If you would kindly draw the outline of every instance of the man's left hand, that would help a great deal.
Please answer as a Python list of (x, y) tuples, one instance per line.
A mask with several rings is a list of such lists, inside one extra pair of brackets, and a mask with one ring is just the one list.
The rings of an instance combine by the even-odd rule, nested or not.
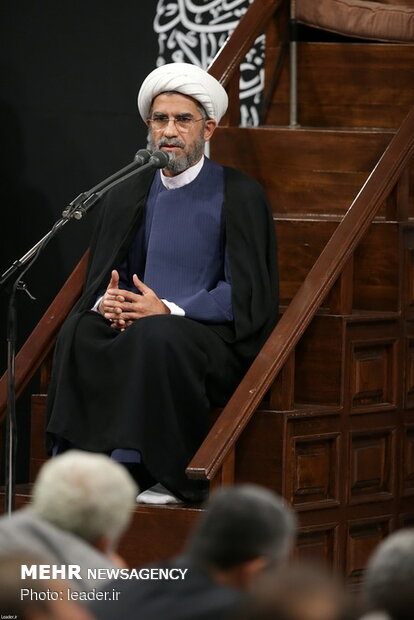
[(170, 310), (155, 293), (155, 292), (139, 280), (138, 276), (134, 273), (133, 278), (134, 285), (141, 294), (134, 293), (123, 289), (108, 289), (107, 293), (113, 297), (111, 312), (105, 312), (104, 317), (117, 323), (117, 327), (122, 328), (122, 326), (128, 327), (132, 321), (147, 316), (163, 314), (170, 314)]

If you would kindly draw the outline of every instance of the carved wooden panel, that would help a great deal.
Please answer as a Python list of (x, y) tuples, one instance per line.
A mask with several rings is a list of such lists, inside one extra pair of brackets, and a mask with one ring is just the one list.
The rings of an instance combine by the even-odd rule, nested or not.
[(338, 480), (339, 468), (339, 452), (340, 436), (339, 432), (320, 435), (293, 437), (290, 442), (289, 461), (286, 465), (285, 474), (285, 483), (290, 501), (295, 508), (309, 509), (333, 506), (339, 504), (339, 484)]
[(350, 466), (349, 499), (351, 504), (391, 499), (395, 492), (395, 455), (396, 429), (371, 430), (351, 433), (350, 440)]
[(409, 496), (414, 495), (414, 425), (410, 425), (404, 429), (403, 440), (403, 453), (402, 494), (405, 496)]
[(379, 339), (374, 342), (362, 342), (353, 344), (350, 362), (350, 390), (351, 406), (353, 410), (363, 410), (369, 407), (381, 405), (388, 406), (396, 405), (396, 390), (395, 381), (397, 346), (397, 339), (384, 339), (381, 343)]
[(296, 556), (301, 560), (309, 560), (332, 567), (337, 566), (338, 560), (337, 546), (338, 546), (338, 524), (329, 524), (324, 526), (319, 526), (312, 528), (308, 528), (306, 530), (299, 530), (296, 545)]
[(366, 564), (374, 549), (391, 531), (391, 515), (381, 516), (382, 517), (349, 522), (348, 527), (346, 543), (346, 575), (347, 581), (351, 584), (355, 584), (361, 581)]

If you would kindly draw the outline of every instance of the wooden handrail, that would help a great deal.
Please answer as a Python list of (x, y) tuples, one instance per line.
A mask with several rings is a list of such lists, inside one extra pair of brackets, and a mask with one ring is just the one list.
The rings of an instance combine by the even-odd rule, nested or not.
[[(15, 375), (16, 397), (20, 396), (33, 376), (37, 371), (53, 346), (59, 329), (81, 293), (86, 270), (88, 253), (86, 252), (65, 283), (37, 325), (16, 356), (15, 367)], [(7, 406), (7, 372), (5, 372), (0, 380), (0, 422), (3, 420)]]
[(227, 86), (234, 73), (238, 68), (243, 59), (251, 48), (255, 40), (263, 31), (270, 18), (279, 8), (283, 4), (284, 0), (255, 0), (250, 6), (210, 66), (208, 72), (212, 75), (225, 86)]
[(262, 349), (212, 428), (186, 470), (188, 477), (212, 480), (232, 449), (268, 390), (286, 362), (326, 296), (329, 292), (368, 229), (375, 215), (392, 190), (414, 153), (414, 106), (405, 119), (324, 249)]

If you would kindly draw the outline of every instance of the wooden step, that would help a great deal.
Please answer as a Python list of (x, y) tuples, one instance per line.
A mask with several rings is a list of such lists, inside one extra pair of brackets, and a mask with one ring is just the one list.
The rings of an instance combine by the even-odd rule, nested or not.
[[(413, 104), (414, 98), (414, 44), (407, 44), (344, 42), (326, 43), (298, 42), (298, 123), (302, 126), (327, 127), (348, 127), (395, 128), (399, 126)], [(281, 76), (273, 95), (265, 122), (269, 124), (289, 124), (289, 81), (288, 58), (286, 58)]]
[[(342, 216), (347, 210), (383, 153), (393, 135), (392, 131), (367, 130), (293, 129), (277, 127), (243, 128), (220, 128), (216, 132), (211, 148), (212, 157), (221, 164), (235, 167), (255, 178), (263, 185), (275, 215), (297, 216), (302, 215), (325, 215)], [(384, 205), (377, 215), (384, 216), (386, 210)], [(414, 216), (414, 201), (411, 200), (411, 215)], [(414, 178), (413, 168), (411, 174)]]
[[(188, 505), (166, 506), (137, 506), (134, 509), (131, 522), (120, 543), (119, 552), (129, 566), (145, 565), (150, 563), (167, 559), (177, 554), (181, 551), (186, 540), (193, 526), (202, 513), (202, 508)], [(32, 485), (18, 485), (16, 496), (16, 510), (30, 504)], [(4, 513), (4, 494), (0, 489), (0, 511)]]
[[(354, 255), (353, 268), (349, 274), (352, 298), (352, 306), (355, 310), (388, 311), (397, 311), (403, 306), (407, 308), (413, 303), (411, 282), (414, 276), (412, 261), (413, 257), (414, 223), (406, 224), (375, 220)], [(309, 218), (295, 218), (275, 217), (275, 226), (278, 242), (278, 249), (280, 276), (280, 300), (283, 305), (287, 305), (294, 296), (339, 223), (338, 218), (317, 217)], [(330, 307), (332, 295), (326, 299), (326, 306)]]
[(130, 566), (146, 565), (150, 563), (167, 559), (181, 552), (191, 530), (203, 511), (201, 508), (192, 506), (142, 506), (135, 507), (132, 521), (120, 544), (119, 552)]

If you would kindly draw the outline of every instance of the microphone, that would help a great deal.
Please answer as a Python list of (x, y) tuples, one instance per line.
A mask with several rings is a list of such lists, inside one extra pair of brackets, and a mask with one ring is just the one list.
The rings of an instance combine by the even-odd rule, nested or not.
[(149, 164), (150, 164), (156, 168), (165, 168), (168, 164), (170, 157), (168, 153), (168, 152), (161, 150), (158, 150), (154, 151), (149, 159)]
[(146, 164), (149, 160), (151, 155), (150, 151), (146, 149), (141, 149), (139, 150), (138, 150), (134, 157), (134, 161), (138, 163), (139, 166)]
[(95, 204), (100, 197), (119, 183), (124, 181), (134, 175), (150, 167), (161, 168), (166, 168), (170, 158), (169, 153), (161, 150), (154, 151), (151, 155), (151, 152), (145, 149), (140, 149), (135, 155), (132, 163), (115, 173), (87, 192), (83, 192), (74, 200), (70, 204), (62, 213), (63, 218), (68, 219), (73, 216), (76, 219), (81, 219), (86, 212)]

